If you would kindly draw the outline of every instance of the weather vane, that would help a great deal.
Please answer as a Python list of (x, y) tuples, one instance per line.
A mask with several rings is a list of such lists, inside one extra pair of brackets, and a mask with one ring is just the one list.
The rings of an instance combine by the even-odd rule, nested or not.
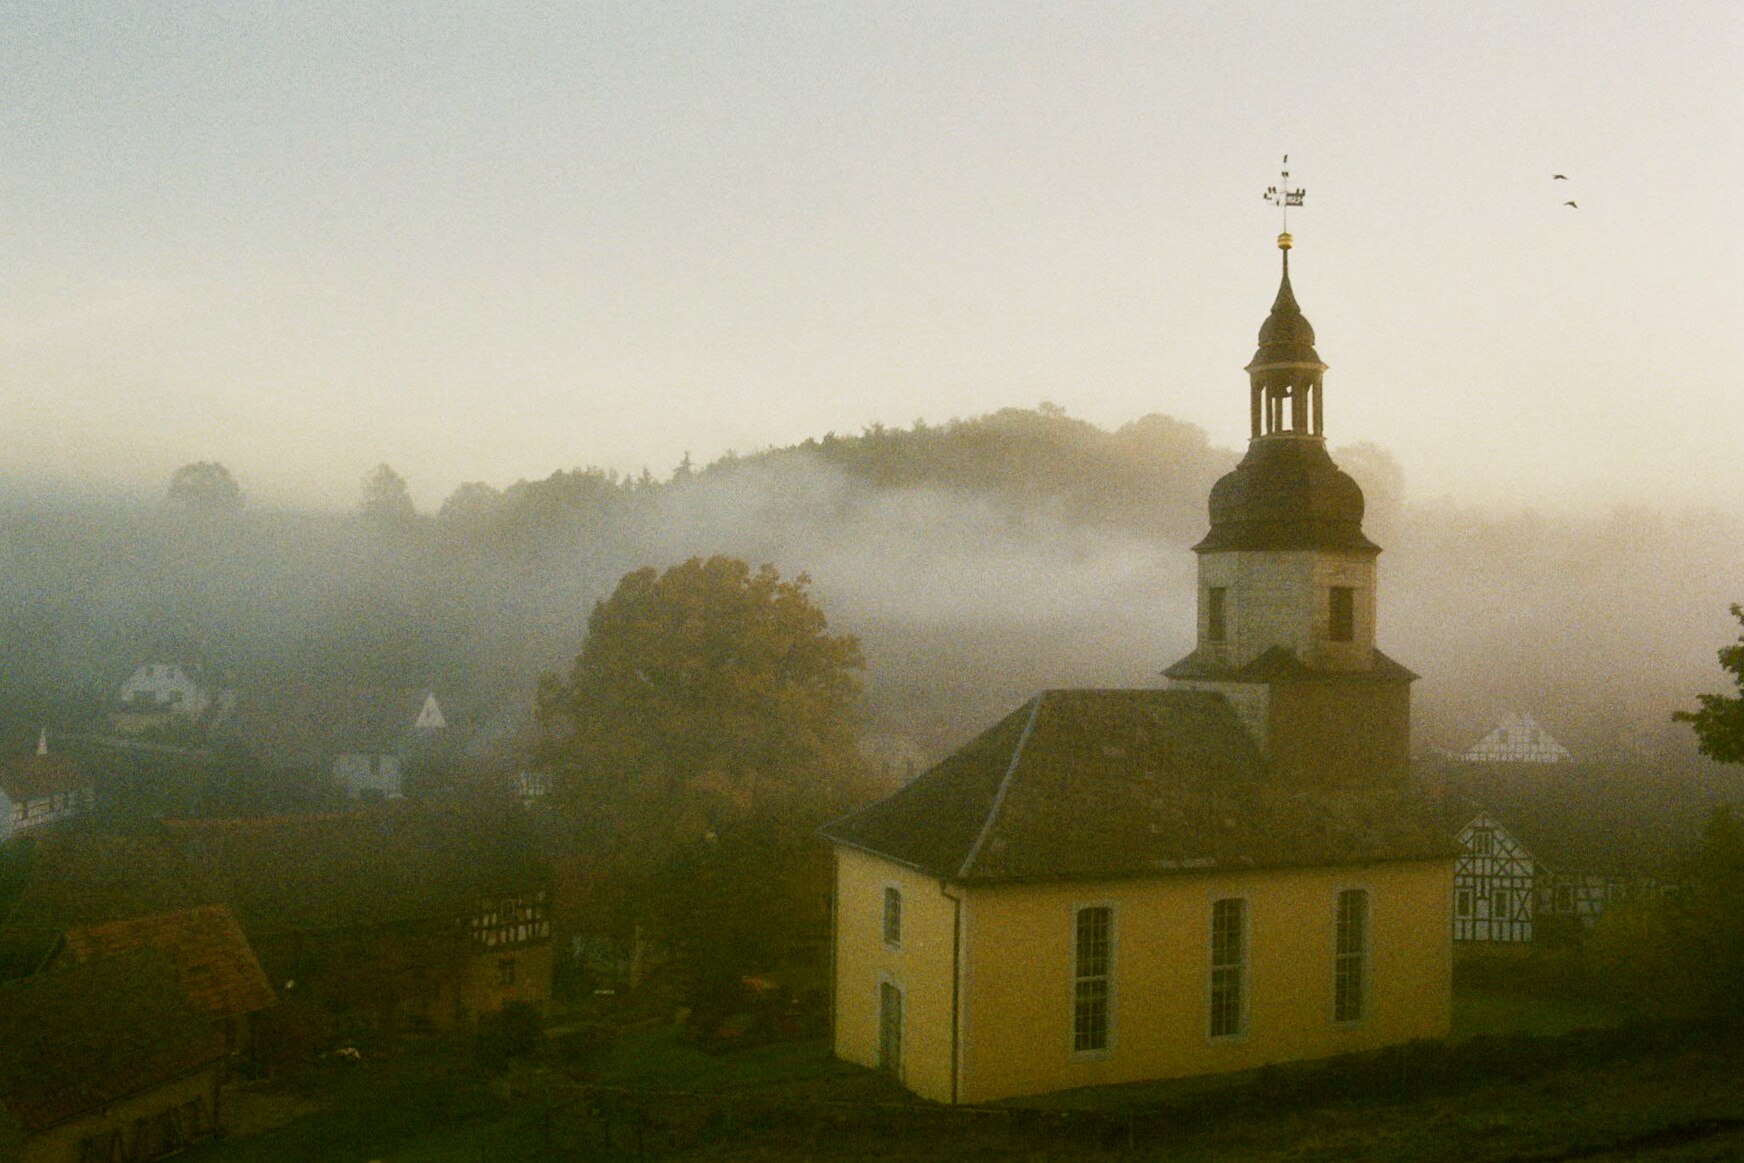
[(1287, 249), (1288, 229), (1288, 208), (1303, 206), (1306, 191), (1300, 188), (1294, 189), (1289, 188), (1288, 154), (1283, 156), (1279, 185), (1268, 187), (1263, 196), (1266, 201), (1278, 206), (1282, 216), (1282, 231), (1279, 244)]

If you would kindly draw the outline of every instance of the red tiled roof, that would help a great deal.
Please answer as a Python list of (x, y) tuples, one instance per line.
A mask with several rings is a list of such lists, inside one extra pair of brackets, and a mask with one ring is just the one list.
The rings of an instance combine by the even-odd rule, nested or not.
[(27, 1132), (37, 1131), (218, 1062), (224, 1055), (223, 1035), (206, 1016), (195, 1011), (177, 981), (175, 968), (166, 956), (151, 949), (136, 951), (0, 984), (0, 1101)]
[(79, 962), (88, 962), (146, 948), (162, 951), (174, 965), (181, 984), (196, 1007), (218, 1019), (256, 1012), (273, 1006), (277, 1000), (254, 953), (228, 907), (208, 906), (68, 929), (65, 938), (69, 950)]

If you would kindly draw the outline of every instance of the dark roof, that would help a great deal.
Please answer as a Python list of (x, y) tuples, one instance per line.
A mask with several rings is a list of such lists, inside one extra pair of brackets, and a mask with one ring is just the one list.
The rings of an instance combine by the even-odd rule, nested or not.
[(1315, 349), (1315, 334), (1311, 325), (1302, 313), (1293, 293), (1289, 277), (1287, 248), (1283, 253), (1282, 274), (1279, 288), (1267, 319), (1263, 322), (1258, 335), (1258, 347), (1248, 370), (1278, 364), (1316, 365), (1325, 370)]
[(1381, 550), (1361, 530), (1365, 502), (1359, 485), (1333, 463), (1322, 437), (1282, 433), (1253, 438), (1242, 461), (1213, 485), (1209, 500), (1210, 530), (1194, 551), (1327, 549), (1375, 555)]
[(497, 810), (459, 804), (400, 804), (340, 815), (237, 820), (176, 820), (147, 836), (69, 835), (38, 842), (31, 874), (0, 935), (53, 931), (214, 904), (227, 905), (252, 942), (283, 933), (307, 933), (453, 918), (466, 915), (484, 897), (522, 894), (546, 887), (550, 876), (520, 811), (509, 805)]
[(189, 866), (182, 852), (164, 835), (118, 835), (72, 832), (35, 839), (26, 881), (0, 928), (7, 943), (39, 942), (43, 934), (59, 934), (72, 927), (177, 910), (221, 901), (217, 883)]
[(159, 1085), (223, 1058), (223, 1034), (185, 996), (171, 960), (159, 951), (144, 949), (0, 984), (0, 1099), (29, 1133)]
[(1184, 870), (1327, 865), (1451, 857), (1456, 850), (1415, 798), (1405, 791), (1366, 789), (1330, 792), (1291, 787), (1271, 778), (1253, 741), (1222, 696), (1201, 691), (1147, 690), (1060, 690), (1044, 692), (949, 758), (889, 797), (824, 828), (824, 836), (957, 882), (1147, 877)]
[(1276, 684), (1296, 682), (1377, 683), (1409, 683), (1420, 677), (1376, 648), (1373, 652), (1373, 667), (1362, 670), (1326, 670), (1310, 668), (1288, 647), (1274, 646), (1240, 666), (1224, 665), (1196, 650), (1163, 671), (1166, 677), (1177, 679), (1195, 679)]
[(1673, 877), (1680, 858), (1699, 840), (1705, 809), (1696, 790), (1639, 769), (1592, 764), (1441, 764), (1448, 792), (1450, 836), (1481, 810), (1497, 821), (1551, 871), (1560, 874)]
[(547, 886), (550, 875), (518, 810), (468, 812), (460, 807), (420, 805), (328, 816), (257, 820), (192, 820), (172, 822), (169, 829), (194, 866), (211, 870), (227, 892), (226, 899), (252, 938), (280, 933), (368, 927), (467, 914), (482, 897), (520, 894)]
[[(416, 743), (415, 723), (432, 691), (427, 688), (399, 688), (289, 687), (272, 691), (244, 691), (220, 732), (224, 742), (243, 748), (265, 762), (286, 767), (327, 767), (340, 753), (394, 754)], [(451, 709), (438, 698), (438, 704), (447, 720)]]
[(217, 1020), (257, 1012), (275, 1005), (277, 1000), (253, 952), (231, 912), (223, 906), (209, 906), (73, 928), (65, 933), (66, 948), (72, 960), (82, 963), (115, 956), (146, 947), (166, 954), (176, 969), (181, 986), (195, 1006)]

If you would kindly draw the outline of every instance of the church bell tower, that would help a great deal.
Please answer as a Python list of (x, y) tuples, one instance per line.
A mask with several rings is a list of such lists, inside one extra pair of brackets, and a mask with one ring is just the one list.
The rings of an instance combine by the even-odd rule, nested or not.
[(1224, 693), (1256, 738), (1274, 773), (1292, 782), (1315, 786), (1402, 784), (1409, 775), (1409, 685), (1417, 677), (1377, 649), (1376, 545), (1362, 531), (1364, 500), (1358, 484), (1332, 462), (1324, 437), (1323, 380), (1327, 367), (1316, 352), (1314, 331), (1297, 303), (1290, 281), (1291, 234), (1277, 238), (1283, 261), (1280, 285), (1249, 365), (1251, 441), (1242, 462), (1214, 485), (1209, 498), (1210, 530), (1198, 544), (1197, 646), (1164, 672), (1173, 687)]

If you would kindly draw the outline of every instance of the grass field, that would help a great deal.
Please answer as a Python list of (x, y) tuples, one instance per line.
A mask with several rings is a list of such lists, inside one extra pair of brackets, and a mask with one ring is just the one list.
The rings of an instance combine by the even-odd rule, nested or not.
[[(654, 1026), (627, 1037), (584, 1062), (591, 1084), (629, 1089), (629, 1114), (588, 1118), (584, 1110), (618, 1103), (617, 1091), (596, 1091), (584, 1106), (561, 1100), (550, 1114), (539, 1088), (555, 1081), (560, 1097), (570, 1093), (560, 1075), (523, 1070), (492, 1079), (462, 1043), (419, 1043), (386, 1060), (327, 1067), (255, 1085), (237, 1094), (230, 1112), (237, 1134), (187, 1155), (198, 1162), (514, 1163), (538, 1159), (656, 1160), (1105, 1160), (1109, 1158), (1268, 1163), (1345, 1160), (1397, 1163), (1551, 1163), (1558, 1160), (1744, 1160), (1744, 1045), (1696, 1030), (1680, 1040), (1644, 1035), (1638, 1048), (1627, 1031), (1540, 1040), (1615, 1020), (1601, 1010), (1493, 989), (1467, 990), (1459, 998), (1456, 1017), (1463, 1070), (1396, 1091), (1375, 1088), (1372, 1062), (1362, 1085), (1325, 1088), (1338, 1072), (1310, 1065), (1246, 1077), (1079, 1093), (990, 1114), (930, 1108), (876, 1074), (833, 1061), (820, 1041), (789, 1042), (716, 1054), (699, 1050), (672, 1027)], [(649, 1089), (717, 1097), (698, 1099), (636, 1096)], [(1437, 1059), (1429, 1057), (1398, 1057), (1399, 1067)]]

